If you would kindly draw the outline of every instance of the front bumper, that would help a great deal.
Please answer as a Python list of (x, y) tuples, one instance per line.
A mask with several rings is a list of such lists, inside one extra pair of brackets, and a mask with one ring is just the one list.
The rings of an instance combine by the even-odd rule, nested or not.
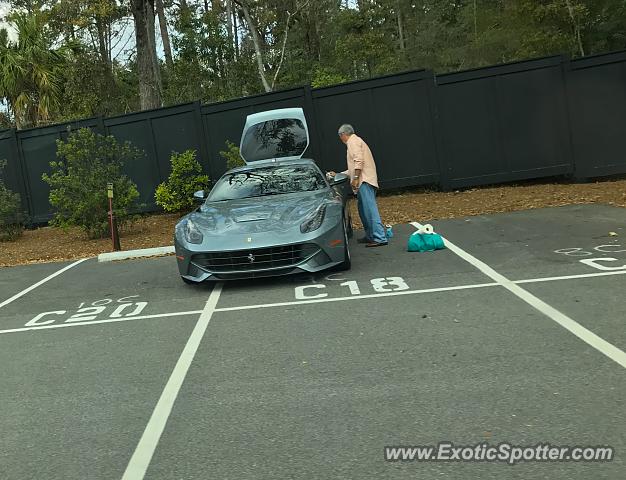
[[(247, 279), (289, 275), (308, 272), (312, 273), (331, 268), (340, 264), (345, 260), (345, 251), (343, 227), (341, 223), (318, 234), (318, 236), (306, 235), (299, 242), (287, 243), (278, 242), (274, 245), (267, 242), (241, 249), (209, 249), (187, 244), (176, 239), (175, 245), (179, 271), (182, 277), (193, 282)], [(237, 239), (233, 239), (233, 245), (241, 244)]]

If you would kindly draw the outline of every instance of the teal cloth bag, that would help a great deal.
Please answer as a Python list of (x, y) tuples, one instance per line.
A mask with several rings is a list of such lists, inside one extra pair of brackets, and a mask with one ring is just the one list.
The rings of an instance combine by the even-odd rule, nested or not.
[(409, 252), (423, 252), (432, 251), (440, 249), (446, 249), (442, 238), (439, 234), (433, 233), (429, 234), (416, 232), (409, 237), (407, 248)]

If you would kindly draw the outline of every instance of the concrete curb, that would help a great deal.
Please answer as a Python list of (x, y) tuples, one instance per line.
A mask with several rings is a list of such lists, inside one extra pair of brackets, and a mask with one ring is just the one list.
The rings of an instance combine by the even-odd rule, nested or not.
[(161, 247), (115, 252), (104, 253), (98, 255), (98, 262), (105, 262), (122, 260), (145, 257), (162, 256), (174, 254), (175, 250), (174, 246), (168, 246), (166, 247)]

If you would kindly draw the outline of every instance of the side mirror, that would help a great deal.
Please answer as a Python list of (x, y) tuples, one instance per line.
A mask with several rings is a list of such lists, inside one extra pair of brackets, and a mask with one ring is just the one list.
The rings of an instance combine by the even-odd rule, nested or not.
[(199, 191), (196, 191), (193, 196), (194, 202), (198, 203), (202, 203), (205, 201), (206, 197), (204, 189)]
[(339, 185), (348, 182), (349, 178), (349, 176), (343, 173), (337, 173), (334, 178), (329, 181), (330, 185), (333, 186)]

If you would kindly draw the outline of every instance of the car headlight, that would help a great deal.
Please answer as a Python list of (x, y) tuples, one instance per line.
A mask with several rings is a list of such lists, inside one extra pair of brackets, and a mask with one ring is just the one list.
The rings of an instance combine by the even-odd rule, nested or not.
[(305, 221), (301, 224), (300, 229), (302, 233), (309, 233), (318, 229), (321, 225), (324, 219), (326, 209), (326, 205), (322, 205), (315, 210)]
[(186, 224), (184, 228), (184, 233), (186, 241), (193, 244), (201, 244), (203, 240), (203, 235), (199, 229), (191, 220), (187, 220)]

